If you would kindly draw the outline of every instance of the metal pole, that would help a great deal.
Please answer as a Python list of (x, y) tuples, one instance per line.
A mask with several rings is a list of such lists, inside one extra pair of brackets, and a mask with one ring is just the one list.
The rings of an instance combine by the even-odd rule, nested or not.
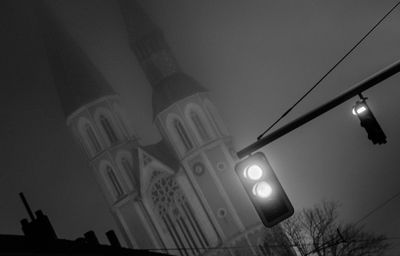
[(32, 221), (35, 219), (34, 216), (34, 215), (24, 195), (21, 191), (19, 194), (19, 195), (29, 215)]
[(372, 87), (395, 74), (400, 72), (400, 60), (396, 61), (396, 62), (356, 84), (352, 87), (346, 91), (324, 104), (296, 119), (275, 131), (256, 141), (256, 142), (237, 152), (237, 157), (242, 158), (248, 155), (275, 140), (317, 117), (321, 115), (353, 97)]

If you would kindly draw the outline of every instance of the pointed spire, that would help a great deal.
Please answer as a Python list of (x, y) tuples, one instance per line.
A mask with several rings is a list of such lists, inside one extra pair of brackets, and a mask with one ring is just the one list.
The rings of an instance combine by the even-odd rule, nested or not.
[(136, 1), (128, 0), (119, 0), (119, 2), (122, 14), (127, 27), (130, 42), (134, 42), (142, 39), (150, 34), (155, 31), (160, 30), (156, 25), (142, 8)]
[(136, 1), (126, 0), (120, 0), (120, 4), (122, 13), (127, 27), (130, 47), (137, 57), (150, 83), (154, 87), (163, 79), (174, 73), (179, 71), (178, 64), (165, 41), (162, 31), (157, 27)]
[(155, 117), (162, 111), (179, 100), (199, 92), (207, 91), (203, 87), (192, 78), (181, 71), (178, 64), (165, 40), (162, 31), (154, 24), (150, 18), (136, 2), (131, 0), (120, 0), (121, 9), (126, 23), (128, 32), (130, 47), (137, 57), (149, 81), (153, 87), (153, 116)]
[(80, 107), (103, 96), (116, 94), (82, 49), (71, 36), (55, 17), (51, 15), (49, 10), (43, 6), (37, 7), (37, 12), (47, 53), (49, 60), (49, 64), (53, 73), (54, 79), (63, 109), (66, 116), (67, 117)]

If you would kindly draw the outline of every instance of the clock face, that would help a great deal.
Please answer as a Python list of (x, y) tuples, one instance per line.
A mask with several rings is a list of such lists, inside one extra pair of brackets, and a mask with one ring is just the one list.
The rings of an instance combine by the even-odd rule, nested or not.
[(205, 170), (205, 168), (203, 164), (201, 163), (197, 163), (193, 165), (193, 173), (198, 176), (204, 175), (203, 174)]

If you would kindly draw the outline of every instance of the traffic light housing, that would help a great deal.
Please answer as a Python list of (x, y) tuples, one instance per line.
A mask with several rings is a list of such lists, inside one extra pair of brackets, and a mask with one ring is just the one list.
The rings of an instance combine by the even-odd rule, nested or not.
[(352, 111), (354, 115), (358, 117), (360, 121), (360, 125), (365, 129), (368, 135), (368, 139), (370, 139), (373, 143), (374, 144), (384, 144), (388, 141), (386, 141), (386, 136), (384, 132), (376, 119), (373, 114), (371, 110), (368, 106), (365, 98), (361, 98), (363, 99), (357, 101)]
[(267, 159), (263, 153), (257, 152), (236, 164), (235, 170), (241, 182), (263, 223), (267, 227), (271, 227), (291, 216), (294, 212), (293, 207), (280, 183)]

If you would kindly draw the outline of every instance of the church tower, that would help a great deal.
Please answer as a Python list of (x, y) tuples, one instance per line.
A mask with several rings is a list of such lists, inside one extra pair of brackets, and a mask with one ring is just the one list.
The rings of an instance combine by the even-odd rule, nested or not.
[(242, 240), (238, 244), (249, 245), (248, 237), (243, 234), (252, 229), (259, 229), (260, 221), (239, 182), (234, 170), (236, 155), (232, 145), (232, 139), (210, 98), (208, 91), (194, 79), (182, 71), (167, 44), (161, 31), (142, 10), (138, 4), (131, 1), (121, 1), (122, 9), (127, 26), (130, 46), (137, 57), (153, 89), (152, 103), (154, 121), (163, 138), (171, 148), (181, 164), (216, 230), (223, 244), (236, 239)]
[[(38, 8), (39, 22), (43, 31), (44, 41), (53, 77), (66, 118), (67, 125), (86, 155), (93, 172), (114, 217), (129, 247), (154, 248), (160, 248), (164, 247), (146, 210), (138, 195), (137, 185), (138, 179), (136, 174), (138, 162), (137, 156), (138, 150), (138, 142), (132, 131), (128, 118), (118, 96), (109, 85), (103, 76), (67, 32), (60, 26), (55, 18), (50, 16), (49, 11)], [(140, 230), (140, 236), (132, 232)]]

